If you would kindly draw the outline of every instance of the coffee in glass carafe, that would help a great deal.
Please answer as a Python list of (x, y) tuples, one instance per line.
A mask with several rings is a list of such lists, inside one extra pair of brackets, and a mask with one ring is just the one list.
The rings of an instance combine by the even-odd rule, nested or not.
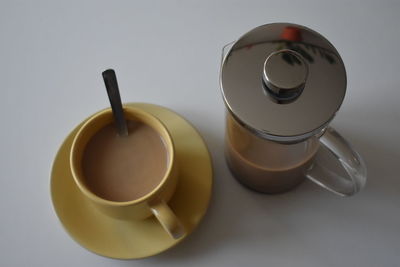
[[(366, 179), (366, 167), (359, 155), (329, 124), (340, 107), (346, 93), (346, 72), (342, 59), (332, 44), (317, 32), (300, 25), (285, 23), (276, 23), (260, 26), (250, 31), (234, 42), (224, 47), (220, 75), (220, 84), (226, 108), (226, 121), (225, 152), (228, 166), (239, 182), (256, 191), (268, 193), (278, 193), (290, 190), (307, 178), (333, 192), (343, 196), (353, 195), (364, 186)], [(318, 152), (325, 149), (333, 157), (319, 157)], [(342, 171), (331, 168), (335, 164), (340, 165)]]

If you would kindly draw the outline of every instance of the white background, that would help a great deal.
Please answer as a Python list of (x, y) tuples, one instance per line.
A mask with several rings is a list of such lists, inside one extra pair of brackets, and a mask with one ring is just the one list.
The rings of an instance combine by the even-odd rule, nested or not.
[[(0, 2), (0, 119), (2, 126), (0, 132), (0, 266), (278, 266), (399, 266), (400, 262), (400, 87), (400, 29), (400, 3), (393, 1), (196, 1), (108, 1), (18, 1)], [(49, 190), (50, 169), (57, 150), (67, 133), (85, 117), (109, 105), (100, 72), (111, 67), (116, 69), (123, 100), (155, 103), (171, 108), (190, 120), (204, 136), (213, 157), (215, 180), (210, 208), (200, 227), (179, 246), (152, 258), (133, 261), (113, 260), (92, 254), (75, 243), (64, 231), (53, 210)], [(341, 110), (331, 124), (345, 136), (363, 156), (368, 166), (368, 183), (364, 191), (352, 198), (340, 198), (307, 181), (290, 193), (271, 196), (254, 193), (240, 186), (230, 175), (223, 158), (224, 105), (220, 95), (218, 79), (221, 47), (256, 26), (279, 21), (299, 23), (319, 31), (337, 47), (346, 65), (348, 77), (348, 91)]]

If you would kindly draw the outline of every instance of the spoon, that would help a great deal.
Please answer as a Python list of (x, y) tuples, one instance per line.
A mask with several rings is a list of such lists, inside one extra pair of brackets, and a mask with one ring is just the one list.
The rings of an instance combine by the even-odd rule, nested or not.
[(114, 69), (109, 69), (102, 72), (103, 80), (104, 78), (105, 85), (110, 102), (115, 122), (119, 136), (128, 136), (128, 130), (126, 121), (124, 117), (123, 109), (119, 91), (116, 75)]

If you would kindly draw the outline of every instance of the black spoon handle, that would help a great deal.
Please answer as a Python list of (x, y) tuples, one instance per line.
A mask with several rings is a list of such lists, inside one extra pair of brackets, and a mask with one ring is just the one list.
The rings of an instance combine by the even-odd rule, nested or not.
[(123, 109), (120, 95), (116, 75), (114, 69), (107, 69), (102, 74), (104, 80), (111, 106), (119, 136), (128, 136), (128, 130), (126, 121), (124, 117)]

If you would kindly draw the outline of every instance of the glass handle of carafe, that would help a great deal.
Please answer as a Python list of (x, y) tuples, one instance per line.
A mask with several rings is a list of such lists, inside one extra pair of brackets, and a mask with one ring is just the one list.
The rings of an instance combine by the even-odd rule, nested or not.
[[(353, 195), (362, 189), (366, 183), (367, 171), (366, 166), (361, 157), (343, 137), (336, 131), (333, 128), (329, 127), (320, 139), (321, 147), (317, 154), (313, 164), (308, 170), (306, 175), (310, 180), (332, 192), (342, 196), (349, 196)], [(342, 168), (342, 171), (338, 171), (338, 166)], [(325, 150), (325, 157), (324, 155), (323, 150)], [(334, 164), (336, 168), (332, 168)]]

